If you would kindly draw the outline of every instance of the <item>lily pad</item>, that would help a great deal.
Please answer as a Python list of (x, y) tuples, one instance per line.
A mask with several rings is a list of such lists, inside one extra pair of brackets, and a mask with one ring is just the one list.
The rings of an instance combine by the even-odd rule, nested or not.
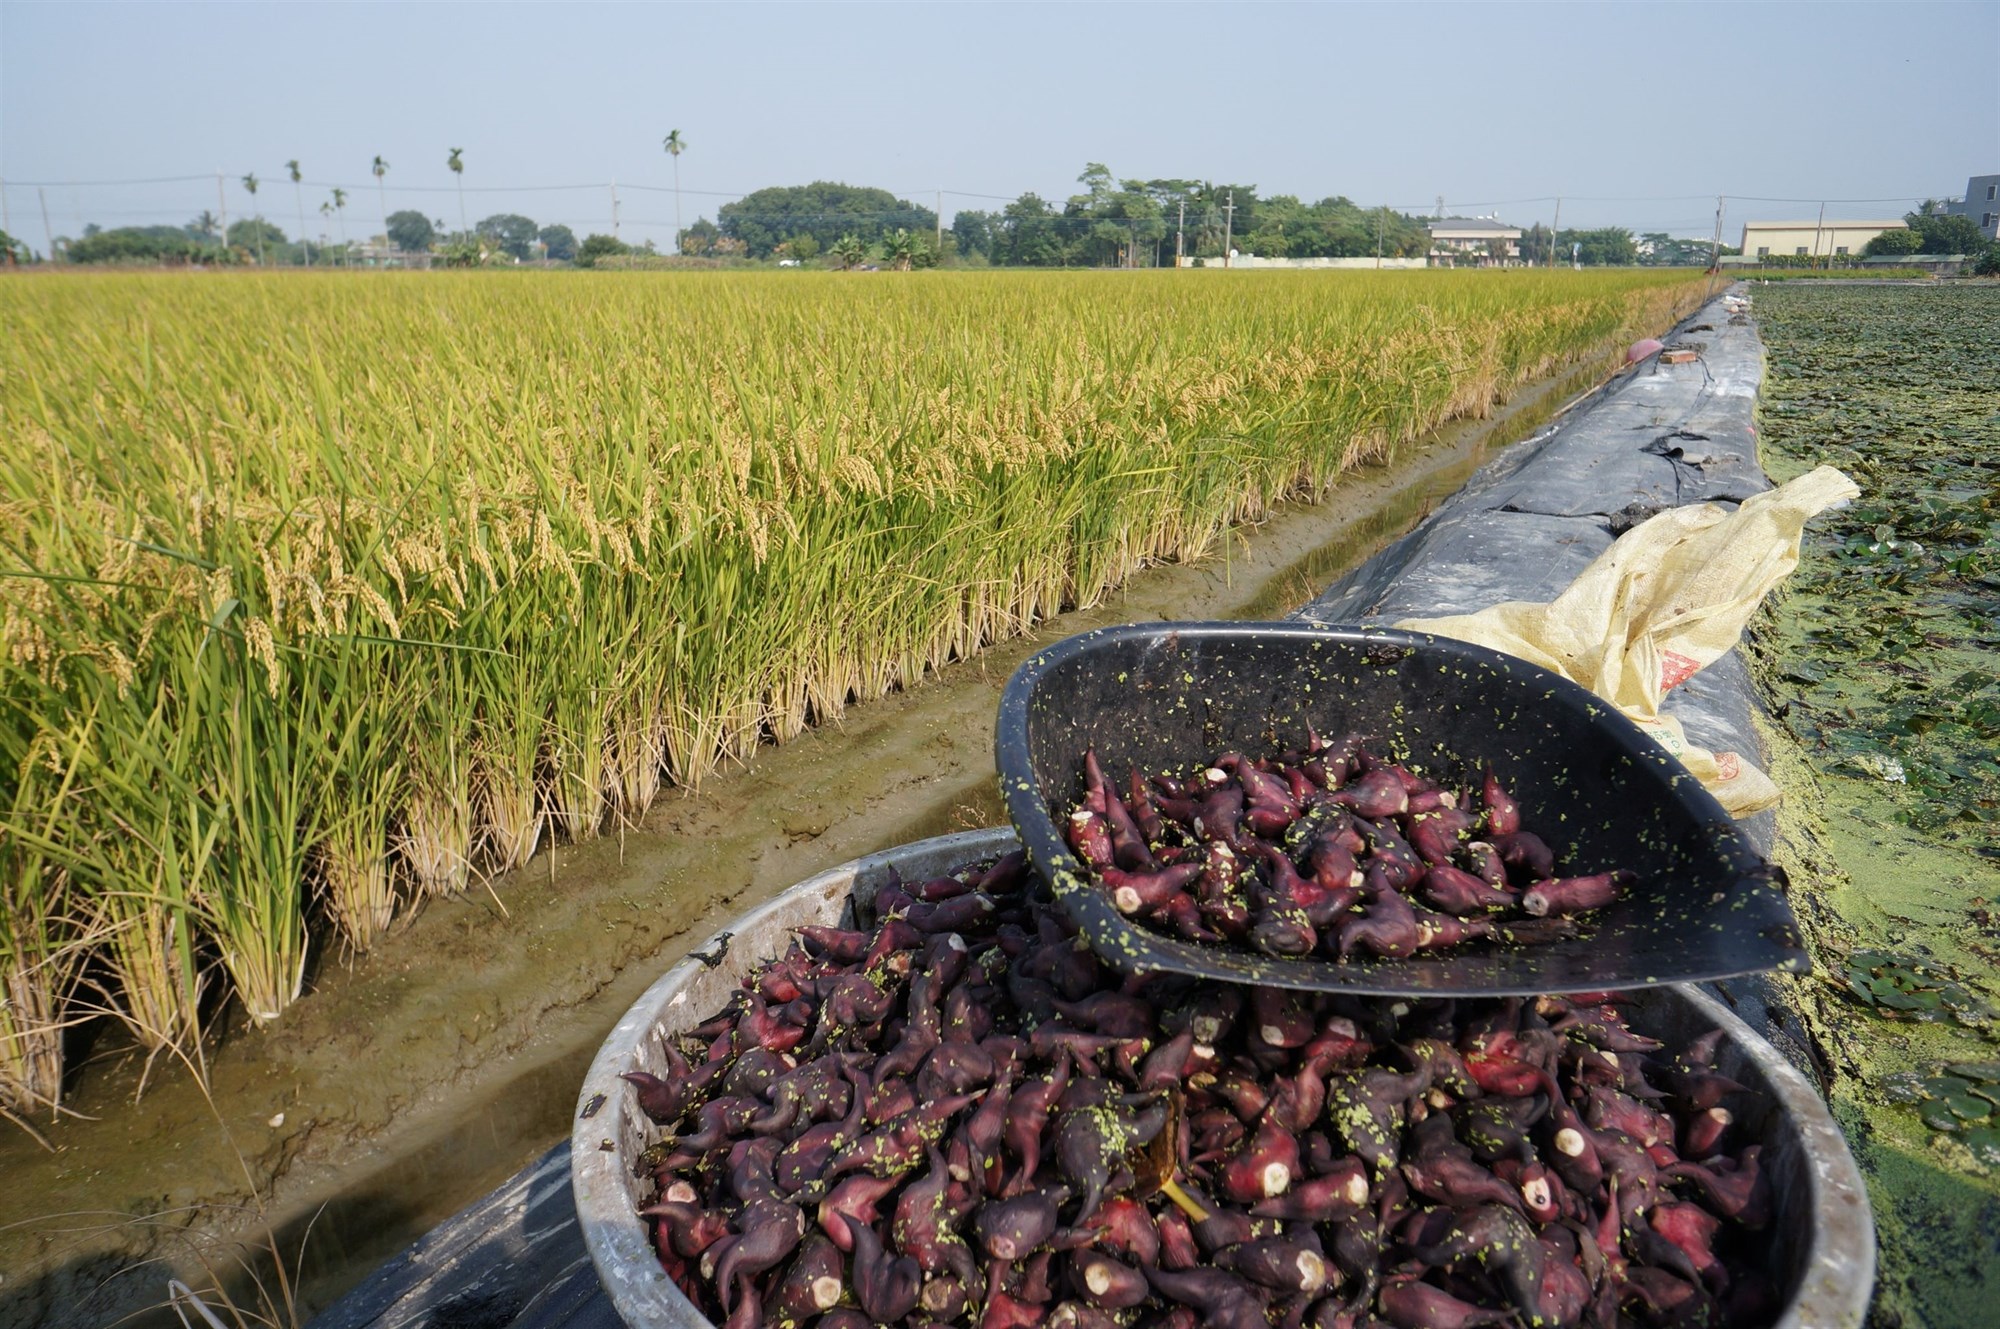
[(1886, 1098), (1892, 1103), (1913, 1104), (1923, 1102), (1931, 1097), (1914, 1074), (1904, 1072), (1887, 1076), (1881, 1086)]
[(1991, 1084), (2000, 1084), (2000, 1061), (1988, 1060), (1989, 1061), (1954, 1062), (1947, 1065), (1946, 1070), (1951, 1074), (1967, 1080)]
[(1940, 1104), (1933, 1104), (1925, 1106), (1920, 1113), (1921, 1120), (1933, 1130), (1956, 1133), (1961, 1127), (1961, 1121)]
[(1990, 1116), (1992, 1105), (1979, 1099), (1963, 1095), (1956, 1095), (1944, 1100), (1944, 1105), (1951, 1113), (1962, 1121), (1973, 1123), (1983, 1122)]
[(2000, 1166), (2000, 1131), (1988, 1126), (1970, 1128), (1960, 1135), (1960, 1139), (1981, 1163), (1990, 1167)]

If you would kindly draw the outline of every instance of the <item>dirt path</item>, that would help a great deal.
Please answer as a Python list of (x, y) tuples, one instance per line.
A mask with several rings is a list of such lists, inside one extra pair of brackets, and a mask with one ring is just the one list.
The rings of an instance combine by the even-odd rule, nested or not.
[(324, 1305), (371, 1268), (565, 1135), (577, 1082), (606, 1029), (665, 967), (733, 914), (832, 863), (951, 829), (1005, 822), (990, 776), (992, 725), (999, 687), (1017, 663), (1043, 643), (1101, 624), (1159, 619), (1281, 617), (1454, 492), (1494, 445), (1522, 437), (1603, 375), (1593, 364), (1525, 390), (1491, 420), (1460, 424), (1384, 466), (1355, 473), (1315, 505), (1292, 505), (1203, 564), (1150, 568), (1102, 606), (1064, 615), (884, 701), (850, 708), (841, 725), (809, 733), (704, 786), (698, 799), (667, 794), (641, 825), (586, 845), (564, 846), (461, 900), (434, 903), (351, 968), (323, 957), (310, 994), (261, 1035), (232, 1030), (212, 1053), (213, 1107), (178, 1068), (157, 1068), (142, 1108), (131, 1106), (129, 1057), (108, 1053), (84, 1069), (68, 1105), (95, 1120), (61, 1122), (47, 1154), (17, 1131), (0, 1134), (0, 1322), (101, 1325), (161, 1302), (167, 1271), (151, 1260), (226, 1275), (260, 1259), (241, 1234), (261, 1229), (248, 1180), (264, 1191), (303, 1316)]

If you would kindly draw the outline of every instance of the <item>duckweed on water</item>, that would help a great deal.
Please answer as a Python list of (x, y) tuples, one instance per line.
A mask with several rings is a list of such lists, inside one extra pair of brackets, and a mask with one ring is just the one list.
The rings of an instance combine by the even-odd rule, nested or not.
[(1826, 982), (1801, 986), (1802, 1012), (1822, 1056), (1829, 1097), (1868, 1179), (1883, 1253), (1874, 1320), (1883, 1326), (1970, 1326), (1991, 1323), (1990, 1287), (2000, 1276), (2000, 1035), (1992, 1014), (2000, 996), (2000, 760), (2000, 352), (2000, 286), (1759, 288), (1755, 309), (1770, 359), (1760, 419), (1765, 465), (1777, 482), (1821, 464), (1841, 465), (1864, 489), (1860, 500), (1810, 530), (1798, 572), (1752, 632), (1754, 659), (1776, 725), (1774, 763), (1787, 790), (1780, 850), (1797, 880), (1817, 878), (1813, 898), (1797, 902)]

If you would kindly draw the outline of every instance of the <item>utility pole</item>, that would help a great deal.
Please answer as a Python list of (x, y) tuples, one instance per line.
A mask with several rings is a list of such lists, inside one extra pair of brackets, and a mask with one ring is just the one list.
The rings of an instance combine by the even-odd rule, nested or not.
[(1821, 234), (1824, 222), (1825, 202), (1821, 201), (1818, 217), (1816, 221), (1814, 239), (1812, 248), (1811, 265), (1815, 269), (1820, 266), (1819, 262), (1821, 241)]
[(1722, 230), (1724, 211), (1724, 195), (1718, 193), (1715, 224), (1711, 250), (1711, 261), (1709, 268), (1711, 272), (1719, 271), (1719, 248)]
[(1553, 269), (1556, 265), (1556, 236), (1559, 228), (1561, 201), (1561, 196), (1557, 196), (1555, 206), (1554, 217), (1552, 223), (1549, 244), (1549, 266)]
[(942, 246), (942, 189), (937, 191), (936, 229), (936, 253), (937, 261), (941, 264), (943, 255)]
[(1376, 261), (1377, 271), (1382, 268), (1384, 237), (1387, 209), (1385, 204), (1378, 212), (1378, 239)]
[(1176, 266), (1177, 270), (1183, 266), (1184, 252), (1185, 198), (1179, 201), (1178, 217), (1176, 232)]
[(615, 240), (618, 236), (619, 230), (619, 203), (614, 179), (610, 183), (609, 187), (611, 207), (611, 217), (612, 235)]
[(37, 191), (45, 232), (45, 239), (48, 246), (49, 263), (53, 264), (59, 261), (50, 222), (46, 201), (45, 188), (38, 186)]
[(219, 223), (221, 244), (226, 255), (228, 245), (227, 238), (228, 223), (227, 225), (226, 196), (222, 171), (218, 168), (216, 178), (220, 218)]
[(1233, 267), (1233, 189), (1229, 191), (1226, 212), (1224, 259), (1226, 268)]

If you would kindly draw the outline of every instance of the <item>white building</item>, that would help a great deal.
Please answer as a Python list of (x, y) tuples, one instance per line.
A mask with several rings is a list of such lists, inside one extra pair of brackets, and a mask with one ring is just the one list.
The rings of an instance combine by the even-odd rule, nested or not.
[(1448, 218), (1429, 223), (1431, 262), (1439, 266), (1487, 266), (1519, 261), (1522, 230), (1491, 218)]
[(1744, 223), (1741, 250), (1747, 258), (1764, 258), (1791, 256), (1831, 257), (1860, 256), (1867, 242), (1886, 231), (1908, 229), (1906, 222), (1899, 218), (1884, 220), (1841, 220), (1757, 221)]

